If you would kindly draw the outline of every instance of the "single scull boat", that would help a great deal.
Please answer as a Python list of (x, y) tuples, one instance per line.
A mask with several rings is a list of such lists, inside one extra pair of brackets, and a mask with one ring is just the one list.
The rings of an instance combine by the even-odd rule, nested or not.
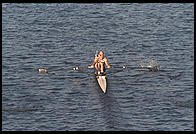
[(106, 73), (102, 74), (98, 73), (100, 72), (95, 72), (95, 76), (98, 84), (100, 88), (101, 88), (104, 93), (106, 93), (107, 87), (107, 80)]

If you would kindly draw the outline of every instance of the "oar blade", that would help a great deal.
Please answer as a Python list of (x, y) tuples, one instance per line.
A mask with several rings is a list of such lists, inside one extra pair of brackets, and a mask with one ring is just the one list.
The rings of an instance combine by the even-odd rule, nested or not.
[(44, 69), (39, 69), (37, 70), (41, 73), (48, 73), (48, 70)]

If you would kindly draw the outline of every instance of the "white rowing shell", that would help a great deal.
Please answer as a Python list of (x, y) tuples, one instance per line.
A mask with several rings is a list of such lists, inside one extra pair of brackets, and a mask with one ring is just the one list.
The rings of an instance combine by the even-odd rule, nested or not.
[(104, 93), (106, 93), (107, 85), (107, 80), (105, 75), (101, 76), (99, 75), (100, 76), (96, 76), (96, 78), (100, 87)]

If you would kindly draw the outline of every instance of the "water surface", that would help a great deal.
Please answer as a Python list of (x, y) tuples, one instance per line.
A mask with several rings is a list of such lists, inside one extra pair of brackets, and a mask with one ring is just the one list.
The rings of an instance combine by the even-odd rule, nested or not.
[[(148, 131), (168, 130), (175, 131), (194, 130), (194, 53), (194, 4), (188, 3), (179, 4), (175, 3), (171, 4), (122, 4), (118, 3), (114, 4), (109, 3), (99, 4), (75, 4), (71, 3), (63, 4), (36, 4), (32, 3), (20, 4), (8, 4), (2, 3), (2, 130), (48, 130), (70, 130), (97, 130), (102, 131), (115, 130), (133, 131), (131, 130)], [(38, 72), (38, 68), (44, 68), (50, 70), (65, 67), (87, 66), (92, 63), (96, 51), (102, 49), (106, 56), (113, 67), (121, 66), (125, 65), (130, 66), (135, 66), (151, 64), (160, 66), (161, 70), (157, 72), (148, 72), (148, 70), (125, 70), (107, 69), (108, 85), (107, 94), (103, 94), (95, 81), (92, 69), (83, 69), (79, 71), (69, 70), (56, 72), (56, 74), (42, 74)]]

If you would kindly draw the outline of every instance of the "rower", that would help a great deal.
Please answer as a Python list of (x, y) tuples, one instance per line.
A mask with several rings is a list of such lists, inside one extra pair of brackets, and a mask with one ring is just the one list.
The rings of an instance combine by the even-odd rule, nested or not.
[(108, 62), (107, 58), (105, 56), (104, 58), (104, 53), (101, 49), (98, 54), (97, 56), (96, 54), (96, 56), (93, 63), (90, 67), (93, 68), (95, 67), (98, 71), (98, 75), (99, 73), (103, 74), (105, 71), (105, 64), (107, 68), (111, 68), (111, 66)]

